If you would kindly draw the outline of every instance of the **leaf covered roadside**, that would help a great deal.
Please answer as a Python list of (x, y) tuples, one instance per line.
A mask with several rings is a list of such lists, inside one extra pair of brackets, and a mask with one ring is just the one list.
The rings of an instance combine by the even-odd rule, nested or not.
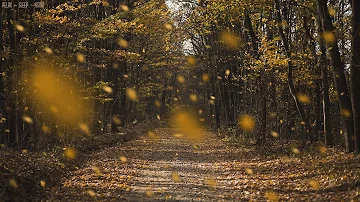
[(101, 149), (115, 145), (120, 145), (125, 142), (135, 139), (147, 129), (144, 125), (139, 125), (132, 128), (128, 128), (121, 133), (111, 134), (112, 133), (96, 135), (90, 140), (86, 138), (73, 143), (75, 151), (74, 159), (66, 159), (66, 148), (55, 146), (53, 148), (39, 151), (29, 151), (25, 149), (20, 151), (9, 148), (0, 148), (1, 157), (0, 160), (0, 201), (30, 201), (36, 199), (43, 200), (46, 196), (45, 192), (51, 190), (52, 187), (61, 186), (62, 178), (70, 175), (77, 170), (84, 166), (86, 162), (99, 152)]

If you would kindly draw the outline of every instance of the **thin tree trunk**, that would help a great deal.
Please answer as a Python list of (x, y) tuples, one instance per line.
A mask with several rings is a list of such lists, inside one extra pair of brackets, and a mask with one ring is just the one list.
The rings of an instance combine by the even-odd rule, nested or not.
[(354, 124), (355, 146), (355, 153), (360, 154), (360, 0), (352, 0), (352, 15), (353, 13), (352, 20), (352, 62), (350, 67), (351, 71), (351, 83), (352, 103), (354, 119)]
[[(324, 37), (319, 37), (320, 45), (321, 56), (320, 57), (320, 67), (322, 75), (322, 79), (323, 103), (323, 131), (324, 135), (325, 143), (326, 146), (333, 145), (333, 139), (331, 131), (330, 122), (331, 124), (330, 115), (330, 110), (329, 91), (328, 70), (327, 63), (325, 42), (323, 38)], [(321, 21), (318, 16), (318, 24), (319, 24), (318, 28), (318, 32), (320, 36), (323, 31), (322, 30), (322, 25)]]

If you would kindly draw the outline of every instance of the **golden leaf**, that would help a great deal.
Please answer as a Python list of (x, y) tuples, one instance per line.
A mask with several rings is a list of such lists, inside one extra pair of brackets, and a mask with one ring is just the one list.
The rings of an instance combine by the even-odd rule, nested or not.
[(27, 116), (23, 116), (23, 118), (22, 116), (23, 120), (29, 124), (32, 124), (33, 122), (32, 118), (31, 118)]
[(45, 187), (45, 181), (43, 180), (40, 181), (40, 186), (43, 187)]
[(100, 88), (103, 90), (103, 91), (109, 94), (112, 94), (113, 92), (112, 88), (110, 86), (104, 85)]
[(149, 132), (147, 133), (149, 138), (155, 140), (159, 139), (158, 138), (158, 135), (154, 132), (150, 130), (151, 131), (147, 131)]
[(330, 31), (327, 31), (323, 33), (323, 37), (326, 43), (330, 45), (332, 45), (336, 43), (336, 38), (334, 33)]
[(245, 173), (249, 175), (252, 175), (253, 174), (253, 170), (249, 168), (245, 168)]
[(85, 62), (85, 56), (82, 54), (78, 53), (76, 56), (77, 61), (81, 63)]
[(310, 103), (310, 98), (305, 94), (298, 93), (296, 97), (297, 97), (297, 98), (301, 103), (308, 104)]
[(313, 189), (318, 190), (320, 186), (319, 187), (319, 182), (316, 180), (311, 180), (310, 179), (309, 184)]
[(269, 191), (270, 192), (265, 192), (265, 197), (266, 197), (268, 201), (275, 202), (279, 201), (279, 198), (277, 194), (273, 192)]
[(341, 115), (346, 118), (351, 118), (352, 116), (352, 112), (349, 110), (345, 108), (342, 108), (340, 111)]
[(136, 90), (132, 88), (127, 88), (126, 90), (126, 94), (128, 98), (132, 101), (138, 101), (138, 98)]
[(64, 153), (66, 158), (69, 159), (75, 159), (76, 157), (76, 153), (77, 153), (75, 148), (70, 147), (66, 147)]
[(122, 163), (126, 163), (127, 162), (127, 158), (124, 156), (120, 156), (119, 158)]
[(47, 47), (45, 48), (44, 49), (47, 54), (52, 54), (53, 52), (51, 48)]
[(255, 120), (252, 116), (248, 115), (242, 115), (239, 117), (238, 124), (242, 129), (246, 131), (250, 131), (254, 130), (255, 126)]
[(177, 75), (177, 81), (180, 83), (185, 83), (185, 77), (182, 75)]
[(22, 25), (18, 24), (16, 24), (15, 27), (19, 32), (24, 32), (25, 30), (25, 29)]
[(128, 48), (129, 44), (128, 45), (128, 41), (124, 40), (126, 39), (120, 38), (118, 40), (118, 44), (123, 48)]
[(228, 47), (233, 49), (238, 48), (239, 48), (241, 41), (240, 42), (240, 37), (238, 37), (235, 33), (228, 31), (224, 31), (220, 33), (220, 40)]
[(97, 195), (96, 194), (93, 190), (88, 190), (88, 192), (89, 196), (93, 197)]
[(196, 65), (197, 63), (197, 61), (195, 57), (193, 56), (187, 56), (186, 59), (187, 63), (191, 65)]
[(203, 74), (202, 77), (202, 81), (205, 82), (209, 82), (210, 78), (208, 74)]
[(124, 11), (129, 11), (129, 7), (126, 5), (122, 4), (121, 6), (120, 4), (120, 9)]
[(190, 94), (189, 97), (191, 101), (196, 102), (197, 100), (197, 95), (195, 94)]
[(279, 133), (275, 131), (272, 131), (271, 134), (274, 138), (278, 138), (279, 137)]
[(180, 177), (178, 173), (176, 172), (172, 172), (171, 176), (174, 182), (179, 182), (180, 181)]
[(80, 123), (79, 126), (79, 127), (81, 130), (83, 132), (87, 135), (91, 135), (90, 129), (88, 125), (84, 123)]
[(9, 182), (9, 186), (15, 189), (16, 188), (18, 187), (17, 183), (15, 179), (10, 179)]

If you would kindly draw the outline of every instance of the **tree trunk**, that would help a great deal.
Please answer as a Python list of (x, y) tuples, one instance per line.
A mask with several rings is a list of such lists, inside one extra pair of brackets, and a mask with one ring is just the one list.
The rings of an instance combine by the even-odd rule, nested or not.
[(350, 67), (351, 71), (351, 86), (352, 102), (354, 121), (355, 148), (355, 153), (360, 154), (360, 0), (352, 0), (352, 15), (353, 13), (352, 20), (352, 62)]
[(337, 43), (337, 39), (335, 35), (335, 29), (328, 11), (327, 0), (317, 0), (317, 6), (318, 12), (322, 21), (323, 29), (324, 33), (327, 33), (334, 41), (326, 43), (331, 56), (333, 75), (338, 96), (338, 100), (341, 112), (341, 115), (344, 122), (345, 136), (345, 143), (347, 152), (351, 152), (354, 151), (354, 142), (353, 138), (354, 134), (354, 124), (352, 112), (352, 107), (351, 100), (346, 80), (344, 69), (344, 65), (341, 60), (340, 53)]
[[(288, 74), (287, 72), (288, 85), (290, 92), (295, 102), (297, 110), (300, 115), (301, 120), (303, 129), (304, 132), (304, 125), (307, 127), (309, 124), (307, 121), (305, 112), (304, 107), (301, 102), (297, 99), (297, 92), (294, 85), (293, 80), (293, 72), (292, 74), (293, 69), (293, 65), (291, 60), (291, 56), (289, 44), (282, 27), (282, 22), (283, 22), (280, 11), (280, 2), (279, 0), (275, 0), (276, 11), (278, 27), (280, 36), (282, 40), (286, 53), (288, 60)], [(303, 144), (305, 143), (306, 137), (302, 137)], [(308, 130), (310, 128), (306, 128), (305, 131), (308, 135), (309, 134)]]
[[(319, 37), (321, 55), (320, 57), (320, 61), (319, 65), (321, 70), (322, 76), (323, 106), (323, 131), (324, 135), (325, 143), (326, 146), (333, 145), (333, 137), (331, 131), (330, 122), (331, 124), (330, 115), (330, 110), (329, 91), (328, 70), (327, 63), (325, 42), (323, 38), (324, 37)], [(317, 20), (319, 25), (318, 30), (319, 36), (321, 36), (323, 32), (321, 20), (320, 20), (318, 16), (318, 20)]]

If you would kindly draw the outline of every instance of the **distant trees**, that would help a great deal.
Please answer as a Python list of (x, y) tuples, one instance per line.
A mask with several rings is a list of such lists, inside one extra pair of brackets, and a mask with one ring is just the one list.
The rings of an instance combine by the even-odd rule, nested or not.
[[(184, 27), (192, 44), (195, 56), (200, 60), (197, 65), (199, 74), (210, 74), (212, 84), (203, 86), (209, 97), (201, 98), (209, 101), (210, 107), (205, 107), (208, 121), (216, 120), (216, 128), (222, 127), (231, 130), (233, 134), (250, 133), (244, 130), (236, 132), (229, 127), (233, 121), (229, 116), (229, 108), (234, 109), (235, 118), (244, 113), (253, 116), (257, 122), (256, 127), (251, 133), (256, 134), (255, 139), (263, 139), (271, 137), (272, 131), (278, 132), (281, 138), (294, 138), (294, 134), (306, 134), (298, 137), (304, 141), (324, 140), (326, 145), (332, 145), (338, 137), (337, 130), (344, 134), (347, 151), (351, 152), (358, 148), (358, 121), (355, 116), (359, 113), (356, 107), (359, 82), (359, 76), (356, 71), (359, 62), (357, 58), (359, 44), (357, 3), (346, 1), (333, 2), (304, 0), (295, 2), (284, 0), (253, 2), (236, 0), (232, 1), (203, 1), (193, 11)], [(339, 112), (344, 127), (342, 129), (333, 124), (339, 121), (337, 116), (330, 118), (330, 113)], [(328, 56), (331, 60), (333, 80), (328, 80)], [(230, 91), (222, 86), (229, 86), (229, 78), (235, 84)], [(346, 33), (349, 27), (352, 31), (352, 37)], [(216, 96), (215, 102), (211, 102), (210, 96)], [(350, 72), (345, 68), (348, 64), (352, 67)], [(336, 96), (338, 100), (338, 108), (334, 101)], [(222, 37), (224, 32), (233, 34)], [(347, 54), (352, 54), (352, 62)], [(352, 41), (351, 50), (348, 41)], [(232, 96), (223, 96), (230, 92)], [(348, 82), (350, 78), (351, 92)], [(289, 86), (288, 90), (283, 86)], [(296, 113), (300, 116), (292, 116)]]
[[(70, 144), (73, 139), (101, 132), (118, 132), (120, 128), (142, 120), (150, 120), (166, 111), (170, 94), (164, 94), (164, 83), (171, 86), (173, 82), (173, 68), (178, 67), (181, 60), (181, 33), (176, 32), (176, 27), (164, 1), (112, 1), (72, 2), (57, 1), (46, 4), (45, 9), (1, 9), (0, 31), (0, 49), (1, 53), (0, 68), (2, 75), (0, 79), (1, 134), (0, 143), (9, 146), (15, 146), (19, 148), (37, 148), (39, 144), (44, 144), (52, 139), (56, 139), (64, 144)], [(56, 72), (57, 79), (49, 83), (44, 79), (41, 84), (35, 82), (32, 75), (38, 75), (41, 71)], [(47, 96), (50, 100), (57, 96), (58, 100), (70, 99), (63, 101), (48, 101), (33, 98), (39, 95), (40, 90), (49, 91)], [(70, 103), (76, 97), (80, 97), (81, 101), (75, 105)], [(75, 117), (80, 117), (75, 124), (69, 124)], [(59, 105), (66, 102), (70, 102), (68, 107)], [(58, 111), (63, 110), (67, 111), (71, 108), (70, 113)], [(71, 92), (63, 92), (64, 88)], [(40, 88), (36, 85), (45, 86)]]

